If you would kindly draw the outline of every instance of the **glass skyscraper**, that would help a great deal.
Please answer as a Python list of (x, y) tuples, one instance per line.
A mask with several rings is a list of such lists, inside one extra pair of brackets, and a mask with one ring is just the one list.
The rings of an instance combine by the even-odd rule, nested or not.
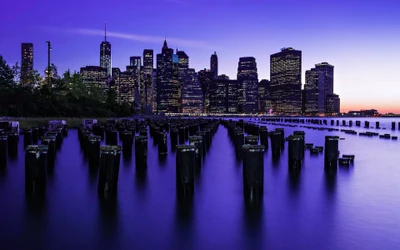
[(213, 55), (211, 55), (210, 62), (210, 72), (211, 70), (214, 74), (214, 79), (217, 79), (218, 77), (218, 57), (215, 51)]
[(301, 114), (301, 88), (302, 52), (289, 47), (281, 49), (281, 51), (270, 56), (270, 75), (271, 87), (270, 89), (274, 112), (278, 114), (290, 114), (292, 115)]
[(253, 57), (243, 57), (239, 59), (237, 79), (239, 83), (238, 96), (239, 94), (239, 113), (258, 113), (258, 79), (256, 59)]
[(33, 82), (33, 43), (22, 43), (21, 46), (21, 74), (20, 78), (21, 82), (22, 85), (27, 84)]

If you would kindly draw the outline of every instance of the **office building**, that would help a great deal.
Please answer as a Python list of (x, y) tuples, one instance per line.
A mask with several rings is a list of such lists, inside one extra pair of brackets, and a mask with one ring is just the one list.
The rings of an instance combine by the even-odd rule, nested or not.
[(325, 91), (326, 89), (325, 82), (326, 84), (325, 77), (325, 73), (317, 68), (312, 68), (311, 70), (307, 70), (305, 76), (306, 82), (304, 86), (305, 96), (305, 115), (324, 115), (326, 110), (326, 95)]
[(145, 49), (143, 52), (143, 59), (142, 76), (142, 80), (144, 88), (145, 97), (144, 98), (144, 108), (145, 112), (143, 113), (150, 114), (152, 111), (152, 104), (153, 96), (152, 98), (153, 84), (154, 57), (153, 54), (154, 54), (153, 50), (149, 49)]
[(301, 114), (301, 88), (302, 52), (289, 47), (281, 49), (281, 51), (270, 56), (270, 77), (271, 85), (270, 90), (273, 107), (273, 112), (276, 114), (284, 114), (297, 115)]
[(334, 94), (330, 94), (326, 96), (326, 114), (328, 115), (332, 115), (332, 116), (336, 115), (340, 113), (340, 100), (339, 95)]
[(213, 55), (211, 55), (210, 62), (210, 72), (211, 70), (214, 74), (214, 79), (217, 79), (218, 77), (218, 57), (215, 51)]
[(173, 49), (168, 48), (167, 42), (165, 40), (160, 54), (157, 54), (157, 113), (179, 113), (179, 103), (178, 80), (178, 67), (179, 59), (177, 55), (173, 53)]
[(29, 84), (33, 82), (33, 43), (22, 43), (21, 46), (21, 71), (20, 82), (22, 85)]
[(179, 105), (179, 109), (178, 107), (179, 112), (182, 112), (182, 91), (184, 87), (184, 85), (186, 81), (189, 67), (189, 58), (185, 52), (183, 51), (178, 51), (178, 49), (176, 53), (178, 57), (178, 87)]
[(107, 76), (111, 78), (112, 72), (111, 53), (111, 43), (107, 41), (106, 27), (105, 29), (105, 34), (104, 41), (101, 43), (100, 48), (100, 67), (102, 67), (106, 69), (107, 71)]
[(253, 114), (258, 112), (258, 78), (256, 61), (254, 57), (243, 57), (239, 59), (237, 79), (239, 83), (238, 96), (239, 94), (239, 113), (253, 113)]
[(195, 70), (189, 68), (187, 72), (186, 80), (184, 86), (183, 84), (182, 97), (182, 112), (184, 113), (195, 114), (203, 113), (203, 94), (201, 88), (199, 79), (197, 74)]
[(203, 69), (205, 70), (200, 70), (198, 73), (198, 78), (199, 76), (200, 83), (202, 90), (204, 99), (203, 104), (204, 109), (204, 113), (209, 113), (210, 97), (210, 92), (209, 94), (210, 88), (210, 86), (215, 79), (214, 78), (214, 72), (210, 71), (211, 70)]
[(94, 86), (100, 88), (104, 91), (108, 91), (109, 87), (108, 84), (107, 69), (104, 68), (99, 66), (85, 66), (87, 67), (83, 67), (80, 69), (80, 73), (84, 85), (89, 87), (90, 86)]

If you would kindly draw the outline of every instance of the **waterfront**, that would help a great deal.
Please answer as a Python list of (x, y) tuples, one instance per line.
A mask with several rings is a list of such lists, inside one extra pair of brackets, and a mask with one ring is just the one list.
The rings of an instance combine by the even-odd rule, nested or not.
[[(297, 129), (306, 131), (305, 141), (324, 146), (324, 135), (337, 135), (346, 139), (339, 142), (340, 154), (356, 154), (354, 166), (338, 168), (336, 175), (326, 175), (323, 165), (323, 154), (316, 156), (306, 152), (301, 173), (295, 176), (288, 171), (287, 144), (278, 161), (272, 161), (270, 147), (264, 155), (264, 197), (262, 209), (254, 211), (245, 207), (242, 189), (242, 163), (236, 160), (233, 146), (229, 140), (227, 129), (220, 124), (200, 173), (196, 175), (193, 206), (183, 205), (176, 201), (175, 182), (175, 153), (170, 152), (165, 161), (158, 161), (157, 148), (150, 139), (148, 145), (148, 168), (145, 176), (136, 174), (134, 160), (121, 160), (119, 175), (118, 198), (115, 206), (101, 203), (97, 195), (97, 175), (90, 174), (78, 141), (77, 130), (70, 130), (57, 156), (54, 173), (48, 176), (45, 200), (41, 203), (26, 198), (24, 186), (24, 152), (22, 135), (19, 144), (19, 157), (15, 160), (9, 160), (7, 168), (0, 174), (0, 186), (1, 222), (0, 239), (5, 249), (398, 249), (400, 245), (400, 219), (398, 215), (400, 200), (399, 141), (395, 141), (347, 134), (339, 131), (319, 131), (305, 128), (266, 124), (269, 130), (285, 127), (285, 137)], [(400, 119), (384, 118), (379, 120), (386, 130), (368, 129), (351, 127), (358, 132), (367, 131), (400, 135), (397, 125)], [(392, 131), (389, 126), (391, 121), (396, 121), (396, 130)], [(368, 119), (375, 128), (375, 119)], [(333, 128), (346, 129), (351, 128), (333, 126)]]

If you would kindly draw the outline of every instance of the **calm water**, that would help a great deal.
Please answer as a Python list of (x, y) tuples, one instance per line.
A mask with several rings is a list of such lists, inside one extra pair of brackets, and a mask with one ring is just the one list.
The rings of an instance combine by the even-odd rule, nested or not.
[[(267, 124), (269, 130), (279, 127), (284, 127), (286, 136), (299, 129), (306, 131), (306, 142), (324, 146), (324, 135), (338, 135), (346, 139), (339, 142), (340, 153), (356, 155), (354, 166), (339, 167), (336, 175), (328, 175), (324, 172), (323, 155), (311, 156), (307, 150), (300, 175), (289, 174), (287, 166), (287, 145), (278, 162), (272, 162), (270, 147), (264, 156), (264, 198), (261, 211), (251, 211), (244, 206), (242, 187), (242, 163), (235, 160), (234, 149), (227, 135), (227, 129), (221, 125), (216, 133), (200, 174), (196, 176), (195, 194), (192, 206), (178, 204), (176, 199), (175, 186), (175, 153), (170, 153), (164, 163), (159, 161), (156, 147), (149, 140), (148, 165), (146, 177), (136, 175), (134, 161), (121, 160), (117, 203), (113, 206), (101, 203), (97, 196), (97, 176), (90, 173), (79, 146), (76, 130), (70, 130), (57, 156), (54, 174), (48, 176), (46, 196), (43, 202), (25, 198), (24, 181), (24, 163), (23, 136), (20, 140), (18, 160), (9, 160), (6, 170), (0, 173), (0, 241), (3, 249), (188, 249), (391, 249), (400, 249), (400, 141), (394, 141), (339, 133)], [(381, 126), (388, 130), (353, 128), (358, 131), (376, 131), (400, 136), (400, 130), (390, 131), (390, 121), (400, 122), (400, 119), (381, 119)], [(376, 119), (369, 119), (374, 128)]]

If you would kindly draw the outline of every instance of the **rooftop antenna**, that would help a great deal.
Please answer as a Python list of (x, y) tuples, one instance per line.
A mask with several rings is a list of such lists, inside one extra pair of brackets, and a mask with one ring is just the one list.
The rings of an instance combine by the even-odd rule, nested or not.
[(107, 40), (106, 29), (106, 21), (105, 24), (105, 42), (107, 41), (106, 38)]

